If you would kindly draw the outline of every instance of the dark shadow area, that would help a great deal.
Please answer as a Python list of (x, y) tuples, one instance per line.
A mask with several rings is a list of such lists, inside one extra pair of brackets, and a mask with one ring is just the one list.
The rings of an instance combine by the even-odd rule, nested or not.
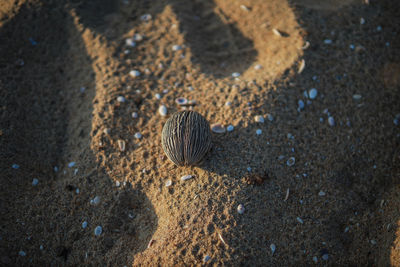
[[(194, 65), (199, 65), (202, 72), (214, 76), (218, 78), (232, 75), (232, 71), (241, 73), (247, 70), (251, 64), (255, 61), (257, 54), (252, 41), (244, 36), (234, 23), (230, 22), (228, 15), (224, 14), (221, 8), (217, 7), (213, 0), (201, 1), (160, 1), (156, 2), (148, 1), (142, 1), (124, 4), (117, 1), (106, 0), (102, 0), (101, 3), (90, 1), (77, 1), (73, 0), (73, 6), (84, 25), (108, 37), (109, 33), (106, 29), (110, 27), (118, 27), (118, 23), (112, 24), (112, 14), (120, 9), (127, 16), (123, 19), (137, 23), (145, 23), (139, 19), (143, 14), (150, 14), (154, 21), (162, 10), (167, 6), (171, 6), (178, 19), (180, 24), (179, 29), (184, 36), (186, 45), (190, 47), (192, 55), (192, 61)], [(124, 34), (123, 29), (114, 29), (114, 33)], [(118, 38), (118, 36), (110, 35), (114, 38)], [(217, 10), (218, 14), (214, 11)]]
[[(154, 208), (145, 195), (137, 188), (133, 189), (128, 186), (121, 190), (115, 187), (114, 182), (97, 164), (90, 147), (91, 122), (95, 93), (95, 73), (81, 34), (76, 27), (67, 7), (57, 1), (44, 1), (40, 3), (22, 3), (18, 13), (3, 23), (0, 28), (0, 38), (5, 41), (0, 44), (0, 165), (1, 193), (0, 266), (33, 266), (100, 264), (129, 264), (133, 259), (123, 259), (118, 256), (122, 250), (129, 250), (131, 256), (145, 249), (157, 225), (157, 219)], [(95, 207), (89, 203), (95, 194), (100, 196), (101, 204)], [(103, 226), (103, 234), (97, 238), (93, 233), (97, 225)], [(76, 168), (68, 168), (65, 164), (76, 160)], [(39, 180), (38, 186), (31, 185), (34, 178)], [(87, 228), (82, 227), (83, 220), (88, 222)], [(59, 171), (55, 173), (55, 165)]]

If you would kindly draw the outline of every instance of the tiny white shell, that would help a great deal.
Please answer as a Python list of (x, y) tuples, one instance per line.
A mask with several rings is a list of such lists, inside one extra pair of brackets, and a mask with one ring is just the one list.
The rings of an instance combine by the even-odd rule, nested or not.
[(233, 74), (232, 72), (232, 77), (236, 78), (240, 76), (240, 73), (236, 72), (234, 72)]
[(300, 63), (298, 71), (298, 74), (302, 73), (303, 69), (304, 71), (305, 65), (305, 60), (303, 59)]
[(131, 114), (132, 118), (138, 118), (138, 113), (136, 112), (134, 112)]
[(142, 135), (140, 132), (136, 132), (138, 133), (135, 133), (134, 137), (137, 139), (139, 139), (143, 136)]
[(125, 141), (123, 140), (119, 140), (117, 141), (118, 145), (118, 146), (121, 152), (125, 151)]
[(306, 41), (302, 48), (302, 50), (306, 50), (310, 45), (310, 42), (308, 41)]
[(181, 181), (185, 181), (193, 178), (195, 176), (191, 175), (185, 175), (181, 177)]
[(211, 125), (211, 130), (216, 133), (225, 133), (226, 129), (225, 129), (224, 125), (223, 125), (219, 123), (216, 123)]
[(140, 76), (140, 72), (136, 70), (131, 70), (129, 73), (131, 77), (135, 78), (139, 76)]
[(168, 187), (172, 185), (172, 180), (168, 180), (165, 182), (165, 186)]
[(255, 71), (256, 70), (258, 70), (262, 69), (262, 65), (260, 64), (258, 64), (254, 66)]
[(165, 105), (161, 105), (158, 110), (159, 114), (162, 116), (166, 116), (167, 114), (167, 109)]
[(123, 96), (118, 96), (117, 99), (118, 102), (123, 103), (126, 101), (125, 97)]
[(272, 32), (277, 36), (282, 37), (282, 35), (279, 30), (278, 30), (274, 28), (273, 27)]

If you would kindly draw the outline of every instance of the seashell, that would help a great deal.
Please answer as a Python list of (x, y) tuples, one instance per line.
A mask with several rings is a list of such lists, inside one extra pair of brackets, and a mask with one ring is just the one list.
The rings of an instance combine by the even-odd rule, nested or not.
[(188, 100), (187, 99), (183, 97), (180, 97), (176, 99), (175, 102), (179, 105), (184, 105), (188, 103)]
[(119, 140), (117, 141), (118, 145), (118, 146), (121, 152), (125, 151), (125, 141), (123, 140)]
[(165, 153), (172, 162), (179, 166), (195, 165), (196, 163), (200, 162), (212, 146), (210, 126), (205, 118), (197, 112), (185, 110), (184, 111), (178, 112), (172, 115), (165, 124), (162, 131), (162, 146)]
[(272, 32), (277, 36), (282, 37), (282, 35), (280, 31), (274, 28), (273, 27)]
[(211, 125), (211, 130), (216, 133), (225, 133), (226, 129), (225, 129), (224, 125), (223, 125), (219, 123), (216, 123)]
[(167, 114), (167, 109), (165, 105), (161, 105), (158, 110), (159, 114), (162, 116), (166, 116)]
[(300, 63), (298, 71), (298, 74), (302, 73), (303, 69), (304, 71), (305, 65), (305, 60), (303, 59)]
[(185, 181), (193, 178), (195, 176), (191, 175), (185, 175), (181, 177), (181, 181)]
[(305, 50), (310, 46), (310, 42), (308, 41), (306, 41), (304, 45), (303, 45), (301, 49), (304, 50)]

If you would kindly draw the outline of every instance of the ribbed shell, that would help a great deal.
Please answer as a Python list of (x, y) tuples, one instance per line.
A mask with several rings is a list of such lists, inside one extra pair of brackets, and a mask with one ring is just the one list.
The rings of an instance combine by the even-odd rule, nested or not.
[(195, 165), (196, 163), (200, 162), (212, 146), (211, 139), (211, 133), (209, 125), (206, 119), (198, 113), (193, 111), (187, 111), (185, 110), (174, 114), (168, 119), (163, 128), (162, 135), (162, 146), (164, 151), (170, 160), (179, 166)]

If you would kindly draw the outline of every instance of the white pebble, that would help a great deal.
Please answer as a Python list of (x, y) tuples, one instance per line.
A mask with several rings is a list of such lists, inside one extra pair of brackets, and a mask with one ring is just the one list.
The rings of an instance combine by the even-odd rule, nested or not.
[(320, 191), (318, 195), (321, 196), (325, 196), (327, 194), (323, 191)]
[(260, 123), (264, 123), (264, 117), (260, 115), (257, 115), (254, 117), (255, 121), (255, 122)]
[(236, 78), (240, 76), (240, 73), (236, 72), (234, 72), (233, 74), (232, 72), (232, 77)]
[(181, 179), (180, 177), (181, 181), (185, 181), (193, 178), (195, 176), (191, 175), (185, 175), (181, 177)]
[(168, 180), (165, 182), (165, 186), (168, 187), (172, 185), (172, 180)]
[(179, 45), (173, 45), (172, 48), (173, 51), (178, 51), (182, 49), (183, 48)]
[(145, 14), (143, 15), (139, 18), (143, 21), (148, 21), (152, 19), (152, 16), (149, 14)]
[(134, 112), (131, 114), (132, 118), (138, 118), (138, 113), (136, 112)]
[(262, 134), (262, 130), (261, 129), (257, 129), (256, 132), (257, 135), (261, 135)]
[(225, 133), (226, 129), (225, 129), (224, 125), (223, 125), (219, 123), (216, 123), (211, 125), (211, 130), (215, 133)]
[(131, 70), (129, 73), (130, 76), (134, 78), (138, 77), (139, 75), (140, 77), (140, 72), (137, 70)]
[(234, 130), (234, 126), (233, 125), (229, 125), (226, 129), (229, 133), (230, 132)]
[(120, 181), (116, 181), (115, 185), (116, 183), (116, 187), (119, 187), (120, 185)]
[(272, 243), (270, 246), (270, 248), (272, 252), (273, 255), (276, 249), (276, 245)]
[(26, 256), (26, 253), (25, 252), (21, 250), (20, 252), (19, 250), (19, 256), (24, 256), (22, 257)]
[(286, 161), (287, 166), (293, 166), (295, 163), (295, 158), (294, 157), (290, 157), (287, 161), (287, 163)]
[(68, 165), (69, 168), (74, 167), (76, 163), (77, 162), (70, 162)]
[(142, 41), (143, 40), (143, 36), (140, 34), (134, 34), (133, 39), (136, 41)]
[(158, 93), (156, 93), (155, 96), (155, 98), (159, 100), (160, 99), (163, 97)]
[(89, 222), (85, 221), (82, 223), (82, 228), (85, 229), (87, 227), (88, 223)]
[(118, 102), (123, 103), (126, 101), (125, 97), (123, 96), (118, 96), (117, 99)]
[(243, 214), (245, 210), (244, 206), (241, 204), (239, 204), (237, 208), (237, 212), (240, 214)]
[(226, 107), (230, 107), (232, 104), (233, 103), (229, 101), (228, 100), (225, 104)]
[(94, 232), (96, 236), (100, 236), (102, 233), (102, 227), (101, 226), (97, 226), (94, 231)]
[(314, 88), (313, 88), (309, 90), (308, 95), (309, 93), (309, 98), (311, 99), (315, 99), (318, 93), (318, 91)]
[(127, 38), (125, 41), (125, 43), (127, 46), (134, 47), (136, 46), (136, 44), (132, 38)]
[(258, 64), (254, 66), (255, 71), (256, 70), (258, 70), (262, 69), (262, 65)]
[(161, 105), (158, 110), (159, 114), (162, 116), (166, 116), (167, 114), (167, 109), (165, 105)]
[(137, 139), (139, 139), (143, 136), (142, 135), (140, 132), (136, 132), (138, 133), (135, 133), (134, 137)]
[(35, 186), (39, 183), (39, 180), (36, 178), (34, 178), (32, 182), (32, 185)]
[(299, 223), (303, 224), (304, 223), (302, 219), (299, 217), (296, 218), (296, 219)]
[(90, 200), (90, 204), (95, 205), (99, 204), (100, 202), (100, 197), (98, 196), (97, 195), (94, 199)]
[(329, 117), (328, 118), (328, 124), (331, 126), (335, 126), (335, 121), (333, 117), (331, 116)]
[(358, 100), (362, 98), (362, 96), (358, 94), (354, 94), (353, 97), (354, 100)]

